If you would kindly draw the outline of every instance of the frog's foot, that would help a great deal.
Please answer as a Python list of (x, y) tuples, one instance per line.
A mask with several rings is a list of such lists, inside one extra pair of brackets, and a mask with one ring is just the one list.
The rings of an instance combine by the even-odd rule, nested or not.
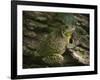
[(58, 54), (52, 54), (54, 55), (50, 55), (42, 58), (42, 59), (46, 64), (53, 65), (62, 64), (64, 61), (64, 57), (62, 55)]

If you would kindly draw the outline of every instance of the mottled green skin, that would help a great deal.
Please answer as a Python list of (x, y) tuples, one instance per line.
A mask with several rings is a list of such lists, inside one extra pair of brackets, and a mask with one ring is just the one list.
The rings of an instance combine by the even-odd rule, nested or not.
[(69, 43), (69, 40), (72, 34), (72, 30), (71, 32), (68, 31), (64, 32), (60, 30), (58, 31), (56, 31), (51, 33), (44, 39), (42, 39), (44, 40), (40, 42), (40, 47), (38, 48), (37, 53), (41, 56), (43, 61), (48, 64), (52, 65), (56, 64), (60, 64), (63, 63), (64, 59), (62, 55), (64, 53), (68, 43)]

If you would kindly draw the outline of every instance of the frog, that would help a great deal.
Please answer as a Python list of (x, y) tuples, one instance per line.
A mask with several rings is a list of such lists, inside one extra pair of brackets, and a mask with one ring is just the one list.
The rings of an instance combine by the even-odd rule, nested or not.
[(40, 45), (37, 49), (37, 53), (40, 57), (43, 62), (49, 65), (62, 65), (64, 63), (64, 59), (63, 55), (66, 50), (67, 45), (70, 43), (70, 39), (72, 35), (73, 31), (74, 33), (75, 28), (67, 28), (67, 29), (64, 27), (60, 27), (62, 28), (58, 28), (58, 29), (54, 31), (49, 34), (48, 35), (47, 37), (42, 40), (41, 39)]

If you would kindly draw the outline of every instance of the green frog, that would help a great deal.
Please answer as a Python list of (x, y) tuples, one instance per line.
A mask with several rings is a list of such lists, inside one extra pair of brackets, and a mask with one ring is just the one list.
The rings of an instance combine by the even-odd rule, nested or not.
[(48, 35), (47, 37), (40, 42), (40, 45), (38, 49), (37, 48), (37, 53), (41, 58), (44, 63), (51, 65), (55, 65), (59, 64), (59, 65), (64, 63), (64, 59), (63, 55), (66, 49), (67, 45), (68, 43), (69, 45), (69, 42), (73, 32), (74, 32), (75, 28), (68, 28), (68, 29), (61, 27), (63, 28), (58, 28), (58, 29), (54, 31), (49, 34)]

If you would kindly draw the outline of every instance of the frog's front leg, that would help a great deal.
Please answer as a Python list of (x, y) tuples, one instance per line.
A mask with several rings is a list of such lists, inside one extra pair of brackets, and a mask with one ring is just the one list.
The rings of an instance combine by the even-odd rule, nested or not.
[(53, 65), (62, 65), (64, 61), (64, 57), (60, 54), (55, 54), (47, 56), (46, 56), (41, 59), (47, 64), (52, 66)]

